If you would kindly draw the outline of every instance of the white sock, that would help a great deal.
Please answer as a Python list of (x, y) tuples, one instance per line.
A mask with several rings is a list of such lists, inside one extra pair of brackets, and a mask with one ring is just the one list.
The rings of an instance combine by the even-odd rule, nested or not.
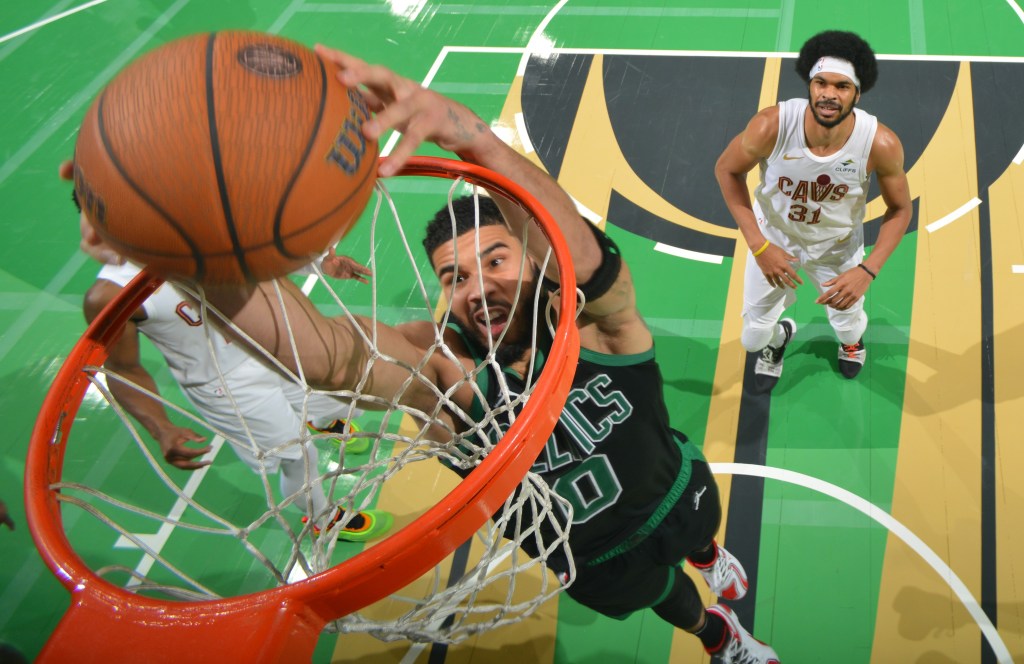
[(774, 330), (773, 335), (769, 343), (769, 345), (775, 348), (781, 347), (786, 341), (786, 335), (785, 330), (781, 323), (776, 323)]
[[(293, 503), (304, 512), (308, 510), (310, 500), (312, 504), (312, 512), (314, 516), (327, 510), (327, 502), (322, 485), (319, 481), (318, 460), (318, 454), (315, 446), (309, 445), (308, 473), (305, 459), (283, 460), (280, 465), (280, 487), (282, 496), (286, 498), (297, 493), (301, 493)], [(308, 485), (308, 499), (304, 489)]]

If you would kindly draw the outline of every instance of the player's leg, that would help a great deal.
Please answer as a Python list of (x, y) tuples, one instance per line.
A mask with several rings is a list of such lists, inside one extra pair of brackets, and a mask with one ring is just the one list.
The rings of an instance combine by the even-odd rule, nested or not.
[[(749, 583), (747, 575), (741, 563), (715, 540), (721, 521), (721, 508), (719, 492), (714, 477), (705, 461), (696, 459), (691, 462), (692, 469), (688, 486), (672, 515), (666, 519), (666, 524), (673, 536), (664, 538), (676, 552), (680, 550), (689, 551), (685, 559), (698, 571), (712, 592), (718, 597), (729, 600), (738, 600), (746, 595)], [(674, 557), (668, 557), (668, 562), (675, 562)]]
[(240, 459), (257, 473), (278, 474), (280, 493), (285, 501), (289, 500), (304, 513), (329, 526), (342, 519), (346, 525), (339, 531), (338, 538), (352, 541), (362, 541), (379, 536), (389, 529), (392, 521), (391, 515), (363, 510), (346, 520), (344, 511), (331, 508), (324, 492), (319, 469), (319, 453), (314, 445), (302, 441), (306, 425), (294, 410), (289, 399), (283, 390), (280, 377), (255, 360), (242, 363), (225, 374), (226, 385), (207, 385), (188, 389), (188, 396), (201, 415), (216, 429), (221, 431)]
[(796, 324), (791, 318), (782, 319), (783, 311), (797, 301), (795, 290), (788, 288), (778, 288), (770, 285), (753, 258), (748, 256), (744, 276), (744, 299), (741, 343), (748, 352), (757, 352), (761, 354), (755, 365), (755, 389), (765, 392), (770, 391), (777, 383), (782, 372), (784, 351), (796, 332)]
[(282, 389), (297, 414), (305, 419), (307, 425), (312, 432), (318, 434), (337, 434), (327, 439), (337, 446), (344, 445), (346, 454), (363, 454), (370, 448), (371, 442), (370, 437), (356, 435), (360, 430), (356, 420), (364, 412), (344, 399), (328, 395), (316, 393), (307, 395), (306, 391), (295, 382), (281, 377)]
[[(828, 319), (838, 339), (838, 367), (842, 375), (847, 378), (853, 378), (859, 373), (866, 359), (866, 348), (863, 341), (863, 335), (869, 321), (864, 307), (866, 298), (863, 296), (847, 310), (839, 311), (830, 307), (825, 307)], [(835, 249), (818, 260), (804, 267), (808, 277), (820, 294), (826, 290), (821, 284), (849, 270), (854, 269), (863, 260), (864, 248), (862, 244), (853, 244), (854, 238), (848, 247), (843, 243), (838, 243)]]

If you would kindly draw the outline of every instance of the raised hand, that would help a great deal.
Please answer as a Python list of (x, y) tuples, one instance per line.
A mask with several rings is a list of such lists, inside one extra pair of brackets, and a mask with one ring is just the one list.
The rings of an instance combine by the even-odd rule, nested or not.
[(368, 283), (367, 277), (372, 276), (372, 271), (367, 267), (356, 261), (349, 256), (339, 255), (332, 249), (324, 257), (321, 263), (321, 269), (327, 275), (337, 279), (353, 279), (362, 283)]
[(316, 50), (319, 55), (339, 68), (337, 78), (345, 87), (360, 88), (370, 108), (377, 114), (363, 125), (363, 132), (367, 139), (376, 140), (387, 131), (393, 129), (401, 133), (403, 138), (379, 168), (379, 175), (386, 178), (399, 170), (423, 142), (432, 142), (444, 149), (461, 155), (478, 147), (478, 137), (490, 134), (489, 127), (467, 107), (427, 88), (380, 65), (371, 65), (360, 59), (340, 51), (317, 44)]

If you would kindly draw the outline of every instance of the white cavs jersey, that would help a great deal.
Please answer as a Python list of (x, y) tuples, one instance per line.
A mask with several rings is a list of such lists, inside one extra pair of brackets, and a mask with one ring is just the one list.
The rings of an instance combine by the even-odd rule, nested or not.
[[(877, 118), (855, 107), (855, 123), (853, 131), (845, 145), (834, 154), (824, 157), (816, 156), (807, 148), (804, 131), (804, 119), (809, 100), (797, 98), (779, 103), (779, 133), (773, 153), (760, 163), (761, 183), (755, 191), (755, 212), (759, 223), (783, 234), (802, 248), (809, 258), (816, 259), (833, 246), (835, 240), (857, 239), (853, 246), (862, 245), (862, 226), (870, 174), (867, 169), (868, 158), (877, 127)], [(786, 247), (787, 243), (779, 241), (778, 233), (769, 232), (767, 238)]]
[[(197, 310), (169, 283), (165, 283), (143, 303), (142, 307), (147, 316), (146, 320), (137, 322), (138, 327), (165, 357), (174, 378), (183, 387), (190, 387), (212, 383), (219, 380), (218, 369), (210, 357), (206, 328)], [(249, 356), (245, 350), (234, 344), (230, 344), (216, 329), (210, 329), (210, 339), (220, 365), (220, 371), (226, 373), (246, 361)], [(98, 278), (110, 281), (123, 287), (141, 271), (139, 267), (126, 263), (120, 266), (106, 265), (99, 271)]]

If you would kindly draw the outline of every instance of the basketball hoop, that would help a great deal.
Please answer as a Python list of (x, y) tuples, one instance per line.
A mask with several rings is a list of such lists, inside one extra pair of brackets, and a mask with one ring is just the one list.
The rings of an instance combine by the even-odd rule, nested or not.
[[(453, 491), (407, 526), (350, 559), (297, 582), (239, 596), (199, 601), (174, 601), (137, 594), (108, 581), (92, 569), (73, 548), (64, 530), (61, 504), (68, 502), (62, 477), (66, 447), (73, 422), (87, 390), (106, 359), (109, 345), (117, 338), (129, 318), (162, 281), (144, 272), (126, 287), (83, 334), (60, 369), (43, 403), (30, 443), (26, 467), (26, 510), (31, 533), (46, 564), (71, 594), (71, 605), (39, 657), (40, 662), (125, 660), (178, 662), (199, 659), (213, 661), (309, 661), (323, 627), (407, 586), (465, 542), (505, 506), (518, 485), (529, 483), (528, 471), (553, 430), (569, 390), (579, 351), (575, 297), (557, 298), (557, 326), (553, 331), (551, 348), (533, 391), (501, 440)], [(515, 201), (530, 213), (546, 237), (559, 272), (562, 293), (576, 293), (570, 253), (552, 217), (525, 189), (504, 177), (474, 165), (449, 159), (413, 157), (400, 175), (460, 180)]]

